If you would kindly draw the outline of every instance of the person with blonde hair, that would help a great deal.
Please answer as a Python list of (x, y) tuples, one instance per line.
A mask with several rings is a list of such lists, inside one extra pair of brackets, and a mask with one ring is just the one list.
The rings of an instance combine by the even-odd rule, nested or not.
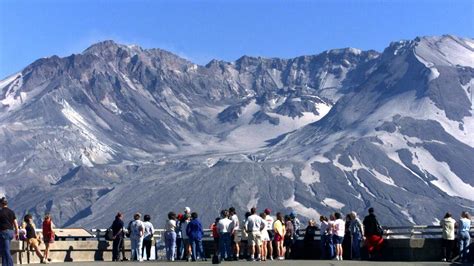
[(29, 247), (34, 250), (36, 255), (40, 258), (40, 263), (45, 264), (46, 262), (39, 248), (40, 243), (41, 245), (40, 235), (36, 233), (36, 228), (31, 215), (27, 213), (24, 217), (24, 221), (22, 226), (26, 231), (26, 241)]
[(463, 211), (461, 215), (461, 218), (458, 223), (459, 248), (460, 260), (462, 262), (467, 262), (468, 258), (469, 249), (470, 241), (470, 231), (471, 221), (469, 213), (465, 211)]
[(276, 219), (273, 225), (273, 229), (275, 234), (275, 237), (276, 251), (278, 258), (278, 260), (283, 260), (284, 258), (285, 252), (283, 244), (285, 234), (286, 234), (285, 226), (283, 218), (283, 216), (279, 211), (276, 215)]
[(52, 260), (49, 258), (49, 254), (50, 246), (53, 242), (54, 243), (55, 238), (55, 234), (53, 229), (54, 225), (52, 221), (50, 213), (46, 213), (43, 220), (42, 227), (43, 240), (45, 245), (44, 255), (44, 260), (45, 260), (49, 262)]

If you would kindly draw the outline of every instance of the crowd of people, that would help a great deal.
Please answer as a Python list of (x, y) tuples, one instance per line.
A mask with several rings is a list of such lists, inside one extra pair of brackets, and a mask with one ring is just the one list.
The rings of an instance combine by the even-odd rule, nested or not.
[[(297, 248), (296, 241), (302, 231), (301, 224), (294, 211), (286, 215), (278, 211), (274, 217), (271, 210), (267, 208), (259, 214), (256, 208), (252, 208), (240, 220), (234, 207), (220, 211), (220, 214), (210, 226), (213, 240), (214, 250), (213, 258), (226, 261), (244, 259), (252, 261), (281, 260), (292, 258), (293, 251)], [(321, 259), (333, 260), (354, 259), (361, 259), (362, 244), (369, 259), (379, 259), (384, 242), (384, 230), (378, 221), (373, 208), (369, 208), (368, 213), (362, 221), (354, 211), (344, 216), (338, 212), (319, 217), (319, 223), (312, 219), (308, 221), (308, 226), (304, 229), (303, 248), (306, 253), (314, 253), (313, 248), (318, 248)], [(169, 212), (166, 220), (164, 237), (167, 261), (184, 260), (191, 261), (206, 260), (202, 240), (204, 235), (203, 226), (196, 212), (192, 212), (187, 206), (182, 213)], [(443, 231), (443, 247), (444, 261), (451, 260), (454, 248), (454, 237), (455, 227), (458, 228), (458, 237), (460, 245), (460, 261), (467, 260), (468, 247), (470, 242), (469, 233), (471, 221), (468, 213), (463, 211), (461, 219), (457, 223), (449, 213), (441, 223)], [(114, 234), (114, 260), (118, 261), (120, 248), (123, 244), (124, 232), (129, 232), (132, 243), (132, 260), (143, 260), (145, 255), (140, 244), (140, 239), (146, 239), (151, 233), (145, 233), (152, 225), (147, 227), (139, 222), (140, 214), (135, 214), (134, 221), (130, 222), (127, 228), (123, 225), (122, 216), (119, 212), (112, 226)], [(319, 232), (321, 241), (319, 247), (312, 247)], [(150, 254), (147, 249), (147, 260)]]
[[(220, 211), (220, 214), (210, 226), (214, 245), (214, 254), (210, 254), (213, 260), (226, 261), (244, 259), (251, 261), (282, 260), (293, 258), (294, 250), (302, 247), (296, 243), (303, 228), (295, 212), (285, 215), (279, 211), (272, 217), (272, 211), (268, 208), (259, 213), (255, 207), (246, 212), (241, 222), (234, 207)], [(373, 208), (369, 208), (367, 215), (362, 221), (354, 211), (344, 216), (338, 212), (319, 217), (319, 223), (311, 219), (304, 231), (303, 244), (302, 248), (309, 254), (314, 253), (315, 249), (319, 249), (320, 258), (337, 260), (350, 259), (361, 259), (361, 243), (370, 259), (377, 259), (384, 244), (384, 229), (380, 226)], [(0, 199), (0, 248), (3, 266), (14, 265), (10, 252), (10, 240), (15, 239), (25, 241), (43, 263), (49, 263), (49, 249), (55, 238), (54, 227), (51, 216), (46, 214), (42, 222), (42, 234), (38, 234), (32, 216), (28, 214), (24, 215), (23, 223), (19, 227), (14, 212), (8, 208), (8, 201), (4, 197)], [(203, 247), (204, 228), (197, 213), (186, 207), (182, 213), (169, 212), (166, 220), (164, 238), (167, 261), (184, 260), (191, 261), (208, 260)], [(105, 237), (112, 241), (113, 250), (112, 255), (113, 261), (127, 260), (124, 247), (124, 240), (129, 237), (131, 245), (131, 260), (141, 261), (151, 259), (151, 249), (154, 241), (153, 237), (155, 230), (149, 215), (134, 214), (133, 218), (125, 227), (123, 214), (118, 212)], [(462, 212), (461, 217), (457, 222), (448, 212), (441, 222), (443, 243), (443, 261), (452, 261), (456, 242), (456, 229), (459, 246), (459, 261), (466, 261), (469, 252), (471, 219), (467, 212)], [(320, 247), (314, 247), (315, 239), (320, 231)], [(42, 240), (45, 245), (44, 251), (39, 250)]]

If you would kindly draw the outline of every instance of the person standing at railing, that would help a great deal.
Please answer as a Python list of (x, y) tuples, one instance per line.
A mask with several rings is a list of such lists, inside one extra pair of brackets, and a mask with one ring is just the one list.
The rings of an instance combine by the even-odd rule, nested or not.
[(191, 216), (189, 212), (191, 210), (187, 211), (185, 209), (185, 212), (181, 221), (180, 225), (182, 240), (182, 244), (184, 248), (183, 259), (188, 260), (186, 261), (191, 261), (191, 247), (189, 237), (187, 236), (186, 229), (188, 225), (191, 221)]
[(51, 260), (49, 257), (50, 244), (54, 243), (55, 237), (54, 230), (53, 232), (54, 225), (52, 221), (51, 216), (48, 212), (46, 215), (45, 213), (44, 219), (42, 224), (42, 228), (43, 240), (45, 245), (45, 249), (43, 255), (45, 260), (49, 262)]
[(333, 224), (333, 239), (336, 249), (336, 260), (343, 260), (343, 249), (342, 245), (345, 234), (345, 222), (342, 218), (341, 214), (337, 212), (337, 213), (333, 214), (336, 219)]
[(13, 259), (10, 252), (10, 244), (12, 239), (16, 237), (17, 239), (19, 230), (17, 220), (15, 214), (12, 210), (8, 208), (8, 200), (3, 196), (0, 200), (0, 254), (2, 258), (2, 266), (13, 266)]
[(370, 213), (363, 219), (364, 230), (366, 241), (367, 250), (368, 250), (369, 259), (373, 259), (380, 256), (379, 253), (383, 243), (383, 230), (378, 221), (374, 213), (374, 208), (370, 207), (368, 211)]
[(183, 217), (184, 217), (183, 214), (179, 213), (176, 218), (176, 259), (178, 260), (182, 260), (184, 255), (184, 245), (183, 241), (181, 227), (182, 229), (181, 223), (182, 225)]
[(263, 211), (260, 215), (264, 223), (264, 226), (262, 230), (261, 229), (261, 234), (262, 244), (260, 248), (261, 252), (261, 259), (262, 261), (266, 261), (268, 254), (267, 248), (267, 244), (270, 240), (266, 225), (265, 218), (266, 220), (266, 213), (264, 212)]
[(290, 259), (292, 253), (294, 233), (294, 226), (292, 221), (290, 215), (285, 215), (284, 219), (285, 221), (285, 231), (284, 240), (283, 244), (285, 249), (285, 259)]
[(173, 212), (169, 212), (168, 215), (168, 220), (166, 221), (165, 228), (165, 242), (166, 256), (168, 261), (174, 261), (175, 259), (176, 238), (177, 234), (176, 232), (177, 224), (177, 218), (175, 213)]
[(317, 229), (316, 223), (314, 219), (310, 219), (308, 223), (308, 225), (305, 230), (305, 233), (303, 241), (304, 245), (304, 254), (306, 255), (305, 259), (314, 259), (314, 252), (316, 248), (315, 243), (315, 238), (317, 233), (318, 227)]
[(463, 211), (461, 215), (461, 218), (458, 223), (458, 227), (459, 247), (460, 261), (463, 262), (467, 262), (468, 258), (469, 249), (470, 241), (470, 233), (471, 221), (469, 213), (467, 211)]
[(221, 218), (218, 223), (219, 241), (219, 248), (220, 252), (221, 260), (231, 260), (232, 256), (232, 250), (231, 246), (230, 235), (233, 230), (232, 225), (232, 221), (228, 218), (229, 214), (228, 210), (224, 210), (222, 211), (221, 212)]
[(151, 223), (151, 219), (150, 215), (146, 214), (144, 217), (144, 223), (143, 221), (144, 229), (144, 234), (142, 250), (142, 257), (146, 256), (144, 251), (146, 251), (147, 259), (149, 262), (151, 255), (151, 248), (153, 240), (154, 228), (153, 224)]
[(250, 260), (255, 261), (261, 261), (261, 252), (260, 247), (262, 244), (262, 240), (261, 231), (265, 226), (263, 219), (258, 215), (255, 206), (250, 209), (251, 215), (247, 219), (245, 225), (246, 230), (248, 234), (248, 242), (250, 246)]
[(232, 225), (233, 230), (231, 234), (231, 244), (233, 249), (234, 259), (234, 260), (238, 260), (240, 252), (238, 232), (238, 230), (240, 227), (239, 219), (238, 218), (237, 213), (234, 207), (230, 207), (229, 210), (230, 220), (231, 220), (233, 224)]
[(202, 242), (202, 238), (204, 233), (203, 230), (202, 225), (198, 218), (198, 213), (195, 212), (191, 213), (191, 219), (192, 219), (188, 225), (186, 231), (190, 241), (192, 248), (192, 260), (196, 262), (199, 257), (203, 261), (207, 261), (207, 259), (205, 255)]
[(112, 259), (114, 261), (119, 261), (120, 259), (120, 249), (122, 252), (122, 259), (123, 261), (128, 260), (125, 256), (124, 245), (124, 229), (123, 214), (119, 212), (118, 212), (111, 226), (113, 236), (112, 237), (113, 242)]
[(351, 219), (350, 226), (350, 232), (352, 236), (352, 259), (361, 259), (360, 252), (360, 248), (361, 242), (363, 239), (364, 234), (364, 230), (363, 225), (356, 212), (352, 211), (350, 214)]
[(143, 223), (140, 219), (142, 214), (138, 213), (137, 212), (134, 216), (134, 220), (129, 224), (129, 228), (131, 245), (131, 256), (132, 260), (137, 260), (141, 262), (143, 261), (141, 254), (142, 247), (144, 234), (144, 227)]
[(248, 234), (245, 228), (245, 224), (248, 218), (251, 214), (250, 212), (246, 212), (244, 217), (243, 223), (241, 223), (241, 246), (240, 250), (244, 251), (242, 253), (244, 259), (249, 259), (250, 250), (249, 249), (250, 246), (248, 242)]
[(285, 253), (283, 243), (285, 234), (286, 234), (285, 230), (285, 226), (282, 214), (279, 212), (277, 212), (276, 217), (276, 219), (273, 225), (273, 230), (275, 234), (275, 241), (277, 256), (278, 256), (278, 260), (282, 260), (284, 259), (284, 255)]
[(329, 233), (330, 229), (329, 221), (328, 223), (328, 217), (320, 215), (320, 234), (321, 240), (320, 238), (321, 255), (321, 259), (329, 259), (333, 256), (331, 252), (332, 250), (330, 246), (330, 242), (331, 236)]
[(264, 212), (266, 215), (265, 217), (266, 229), (269, 236), (269, 240), (267, 244), (267, 253), (269, 254), (270, 260), (273, 260), (273, 248), (274, 234), (273, 227), (274, 219), (271, 215), (271, 210), (268, 208), (267, 207), (264, 211)]
[(442, 220), (441, 219), (440, 225), (442, 228), (442, 241), (443, 257), (442, 261), (451, 261), (452, 257), (452, 252), (454, 248), (455, 242), (455, 226), (456, 222), (452, 217), (451, 213), (447, 212)]
[(210, 228), (212, 233), (214, 250), (214, 255), (218, 255), (219, 253), (219, 238), (218, 227), (218, 223), (220, 219), (220, 217), (217, 217), (215, 220), (215, 222), (211, 224)]
[(335, 258), (336, 254), (336, 249), (334, 241), (333, 226), (336, 219), (333, 212), (329, 216), (328, 224), (329, 228), (328, 232), (329, 232), (328, 240), (329, 254), (329, 259), (331, 259)]

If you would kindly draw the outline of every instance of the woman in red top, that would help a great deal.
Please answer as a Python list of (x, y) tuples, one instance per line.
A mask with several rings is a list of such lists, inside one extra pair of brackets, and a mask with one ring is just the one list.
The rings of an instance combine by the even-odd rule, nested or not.
[(45, 246), (44, 255), (44, 260), (51, 261), (49, 257), (50, 244), (54, 243), (55, 235), (53, 229), (54, 225), (52, 222), (51, 217), (49, 213), (45, 214), (43, 222), (42, 227), (43, 238)]

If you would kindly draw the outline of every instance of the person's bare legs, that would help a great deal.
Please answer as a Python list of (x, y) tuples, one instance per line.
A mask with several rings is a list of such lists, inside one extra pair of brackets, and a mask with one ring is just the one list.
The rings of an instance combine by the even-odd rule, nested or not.
[(40, 258), (41, 261), (44, 261), (44, 258), (37, 244), (31, 244), (33, 245), (29, 245), (34, 249), (36, 256), (37, 254), (38, 258)]
[(50, 243), (49, 245), (49, 243), (45, 243), (45, 248), (43, 258), (44, 256), (44, 260), (48, 260), (49, 256)]
[(273, 259), (273, 250), (272, 241), (270, 240), (271, 241), (267, 241), (267, 247), (268, 245), (267, 252), (270, 256), (270, 259)]
[(266, 249), (267, 241), (262, 241), (261, 250), (261, 258), (264, 262), (266, 260), (267, 254)]

